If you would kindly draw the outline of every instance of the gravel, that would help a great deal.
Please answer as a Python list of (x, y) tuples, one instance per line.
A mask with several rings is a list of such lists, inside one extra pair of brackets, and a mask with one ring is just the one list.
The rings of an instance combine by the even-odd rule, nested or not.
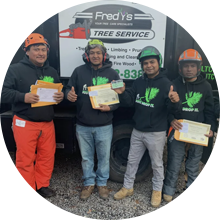
[[(20, 199), (16, 189), (16, 179), (14, 153), (10, 152), (4, 152), (0, 149), (0, 219), (4, 220), (9, 219), (40, 219), (44, 220), (55, 219), (59, 220), (76, 219), (83, 219), (96, 220), (100, 219), (135, 220), (143, 219), (147, 220), (174, 219), (188, 220), (201, 219), (220, 219), (220, 212), (216, 211), (214, 207), (217, 195), (220, 173), (219, 165), (220, 167), (220, 142), (215, 138), (211, 167), (207, 168), (204, 164), (200, 163), (200, 169), (197, 189), (199, 201), (199, 207), (194, 207), (190, 206), (182, 195), (182, 191), (184, 183), (184, 170), (182, 165), (178, 182), (177, 190), (172, 203), (167, 203), (163, 201), (159, 208), (152, 208), (150, 205), (150, 200), (152, 188), (151, 180), (152, 176), (141, 182), (135, 184), (134, 188), (135, 192), (133, 196), (124, 199), (120, 201), (114, 201), (113, 195), (121, 188), (122, 184), (113, 182), (109, 180), (108, 185), (111, 191), (109, 199), (105, 200), (99, 199), (97, 188), (87, 201), (80, 201), (79, 196), (82, 185), (81, 177), (82, 173), (80, 158), (78, 155), (64, 155), (57, 151), (54, 170), (51, 182), (51, 186), (57, 193), (56, 197), (43, 199), (43, 206), (36, 208), (32, 208), (23, 203)], [(216, 138), (219, 138), (219, 133)]]

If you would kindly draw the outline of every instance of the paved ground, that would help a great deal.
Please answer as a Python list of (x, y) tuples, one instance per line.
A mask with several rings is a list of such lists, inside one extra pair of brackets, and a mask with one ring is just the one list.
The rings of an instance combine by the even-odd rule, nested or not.
[(56, 190), (58, 196), (48, 199), (44, 199), (43, 206), (38, 208), (32, 208), (22, 203), (16, 190), (16, 182), (14, 154), (4, 152), (0, 150), (0, 219), (4, 220), (9, 219), (40, 219), (44, 220), (55, 219), (59, 220), (74, 219), (90, 219), (88, 220), (107, 219), (125, 220), (134, 219), (145, 219), (149, 220), (172, 219), (190, 220), (199, 219), (220, 219), (220, 212), (216, 211), (214, 207), (215, 201), (217, 197), (217, 191), (220, 174), (220, 169), (217, 167), (220, 166), (220, 142), (216, 142), (214, 148), (211, 167), (209, 169), (201, 163), (200, 166), (200, 173), (198, 183), (198, 197), (200, 202), (198, 207), (193, 207), (187, 204), (186, 199), (184, 199), (181, 192), (184, 184), (183, 171), (183, 166), (181, 170), (176, 194), (172, 203), (167, 203), (163, 201), (159, 208), (153, 208), (150, 206), (151, 186), (151, 176), (144, 181), (135, 184), (135, 192), (133, 196), (120, 201), (113, 201), (113, 195), (121, 188), (121, 184), (109, 181), (108, 185), (111, 190), (110, 198), (105, 201), (98, 197), (97, 189), (86, 202), (79, 200), (79, 195), (82, 183), (81, 179), (82, 173), (80, 162), (80, 157), (68, 157), (61, 154), (57, 154), (53, 176), (51, 182), (51, 187)]

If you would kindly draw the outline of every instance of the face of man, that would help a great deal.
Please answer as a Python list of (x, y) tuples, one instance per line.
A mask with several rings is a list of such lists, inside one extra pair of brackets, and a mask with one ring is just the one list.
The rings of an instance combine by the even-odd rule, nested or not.
[(44, 64), (47, 59), (47, 46), (45, 45), (34, 45), (30, 47), (30, 51), (29, 49), (26, 53), (29, 57), (29, 59), (34, 65), (39, 66), (43, 66)]
[(188, 81), (192, 81), (196, 79), (198, 77), (196, 76), (198, 71), (197, 64), (194, 62), (185, 62), (184, 64), (183, 62), (182, 68), (183, 76), (185, 76)]
[(159, 74), (159, 67), (160, 69), (158, 61), (156, 58), (149, 58), (151, 59), (147, 59), (143, 61), (143, 69), (146, 74), (147, 74), (148, 78), (153, 78)]
[(102, 50), (97, 47), (93, 49), (90, 49), (89, 54), (89, 58), (92, 65), (94, 67), (98, 68), (102, 67), (103, 55)]

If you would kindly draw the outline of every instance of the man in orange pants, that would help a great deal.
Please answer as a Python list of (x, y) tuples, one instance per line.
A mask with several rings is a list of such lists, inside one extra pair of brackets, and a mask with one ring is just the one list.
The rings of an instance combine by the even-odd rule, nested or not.
[[(49, 66), (47, 59), (49, 51), (49, 45), (46, 39), (41, 34), (33, 33), (25, 41), (24, 46), (25, 56), (19, 63), (13, 64), (8, 69), (3, 86), (1, 100), (2, 103), (8, 103), (12, 104), (13, 116), (13, 131), (17, 149), (16, 154), (16, 167), (25, 180), (28, 182), (31, 187), (44, 197), (50, 197), (55, 195), (55, 193), (52, 189), (48, 188), (54, 165), (54, 157), (56, 145), (55, 140), (55, 132), (53, 120), (54, 114), (53, 107), (52, 105), (32, 108), (31, 105), (39, 101), (39, 95), (30, 93), (30, 87), (35, 84), (37, 80), (41, 80), (54, 83), (60, 82), (56, 70)], [(59, 92), (54, 94), (54, 100), (59, 103), (63, 100), (63, 92)]]

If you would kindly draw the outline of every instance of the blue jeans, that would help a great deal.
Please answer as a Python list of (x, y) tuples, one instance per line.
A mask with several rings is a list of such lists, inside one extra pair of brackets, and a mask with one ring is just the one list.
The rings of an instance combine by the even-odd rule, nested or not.
[[(185, 154), (185, 142), (178, 141), (174, 139), (174, 130), (173, 130), (167, 140), (168, 153), (166, 173), (163, 188), (163, 193), (169, 195), (173, 196), (175, 193), (180, 170)], [(188, 188), (194, 181), (197, 177), (199, 173), (199, 163), (203, 153), (203, 146), (199, 145), (191, 144), (191, 145), (188, 151), (188, 155), (185, 162), (185, 170), (188, 176), (188, 179), (186, 184), (186, 188)]]
[[(113, 132), (112, 125), (103, 126), (97, 127), (89, 127), (83, 126), (76, 124), (76, 135), (81, 153), (82, 159), (83, 178), (84, 182), (84, 186), (95, 185), (95, 181), (98, 186), (107, 186), (107, 181), (109, 177), (109, 167), (110, 151)], [(94, 159), (95, 151), (96, 151), (98, 162), (96, 173), (94, 170)]]

